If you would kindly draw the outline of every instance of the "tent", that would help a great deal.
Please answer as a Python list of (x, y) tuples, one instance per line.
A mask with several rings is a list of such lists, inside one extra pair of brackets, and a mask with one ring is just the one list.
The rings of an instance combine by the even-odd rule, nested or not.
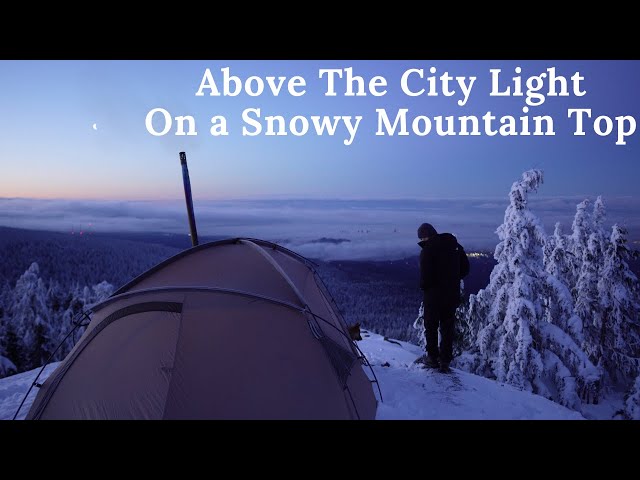
[(26, 419), (375, 419), (377, 404), (373, 386), (376, 381), (369, 363), (349, 336), (346, 324), (310, 261), (278, 245), (260, 240), (239, 238), (203, 244), (189, 249), (159, 264), (121, 288), (105, 301), (92, 307), (91, 322), (73, 350), (42, 385)]

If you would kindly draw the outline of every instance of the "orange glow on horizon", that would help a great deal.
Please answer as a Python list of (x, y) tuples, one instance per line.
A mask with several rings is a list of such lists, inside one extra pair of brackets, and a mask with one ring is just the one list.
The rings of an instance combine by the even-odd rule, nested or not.
[[(102, 188), (95, 188), (86, 185), (81, 188), (66, 188), (62, 186), (45, 188), (35, 188), (31, 186), (27, 188), (19, 188), (15, 185), (7, 186), (0, 184), (0, 198), (13, 198), (47, 200), (81, 200), (104, 201), (167, 201), (184, 200), (184, 193), (182, 189), (182, 181), (179, 185), (170, 189), (159, 190), (155, 188), (151, 188), (136, 190), (131, 188), (113, 189), (107, 192)], [(192, 189), (194, 193), (194, 200), (227, 200), (242, 199), (256, 196), (256, 193), (232, 191), (227, 189), (213, 193), (209, 190), (205, 195), (198, 192), (199, 188), (192, 184)]]

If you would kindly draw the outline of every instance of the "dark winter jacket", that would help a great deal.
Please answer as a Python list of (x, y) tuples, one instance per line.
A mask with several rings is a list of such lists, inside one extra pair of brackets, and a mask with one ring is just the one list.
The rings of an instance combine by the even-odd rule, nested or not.
[(424, 292), (424, 299), (425, 307), (456, 308), (460, 302), (460, 280), (469, 274), (469, 261), (463, 248), (457, 241), (456, 237), (448, 233), (438, 234), (418, 244), (422, 247), (420, 255), (420, 287)]

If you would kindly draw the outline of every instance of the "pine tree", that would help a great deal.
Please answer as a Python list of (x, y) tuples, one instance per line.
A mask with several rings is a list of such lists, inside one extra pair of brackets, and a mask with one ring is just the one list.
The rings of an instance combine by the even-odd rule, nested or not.
[[(8, 311), (8, 306), (12, 292), (7, 282), (5, 281), (0, 283), (0, 328), (1, 330), (2, 323), (8, 319), (9, 312)], [(0, 329), (0, 336), (2, 332)]]
[(0, 378), (1, 378), (15, 374), (17, 371), (17, 367), (6, 357), (0, 355)]
[(605, 245), (608, 240), (606, 231), (604, 226), (604, 222), (606, 217), (606, 210), (602, 196), (598, 196), (594, 204), (592, 218), (593, 232), (597, 235), (597, 239), (601, 245), (601, 249), (604, 250)]
[(33, 325), (31, 334), (33, 338), (32, 344), (32, 348), (29, 352), (28, 357), (28, 368), (37, 367), (41, 366), (47, 361), (54, 350), (55, 339), (52, 338), (50, 326), (39, 316), (37, 316)]
[(115, 289), (114, 286), (106, 281), (103, 281), (98, 284), (92, 286), (92, 292), (91, 303), (98, 303), (106, 299), (112, 295)]
[(603, 256), (598, 235), (594, 232), (589, 237), (587, 246), (584, 250), (577, 282), (575, 288), (576, 293), (575, 309), (578, 316), (582, 319), (584, 327), (584, 333), (583, 348), (587, 353), (592, 362), (602, 368), (602, 342), (601, 337), (603, 329), (602, 309), (598, 289), (599, 274), (603, 264)]
[(558, 240), (562, 235), (562, 227), (560, 221), (555, 224), (554, 236), (545, 236), (545, 240), (543, 246), (543, 263), (546, 270), (550, 264), (553, 263), (553, 254), (558, 245)]
[(552, 275), (569, 288), (569, 292), (574, 286), (573, 282), (575, 274), (573, 270), (574, 266), (572, 255), (568, 248), (569, 240), (567, 236), (563, 234), (561, 222), (555, 223), (554, 235), (548, 237), (545, 243), (544, 252), (544, 266), (546, 271)]
[[(55, 280), (50, 280), (47, 292), (46, 303), (49, 314), (49, 327), (51, 334), (46, 346), (46, 351), (53, 352), (57, 347), (60, 341), (66, 333), (64, 322), (64, 316), (65, 310), (64, 306), (65, 298), (65, 294), (59, 282)], [(59, 360), (58, 355), (53, 360)]]
[(34, 262), (17, 281), (13, 293), (13, 301), (11, 307), (11, 323), (12, 331), (21, 347), (17, 348), (22, 350), (18, 359), (10, 358), (20, 370), (41, 366), (36, 362), (50, 351), (51, 332), (49, 325), (49, 313), (46, 303), (47, 290), (42, 280), (39, 276), (39, 269), (38, 264)]
[[(477, 333), (474, 348), (476, 355), (472, 368), (475, 372), (554, 399), (565, 405), (576, 409), (580, 407), (580, 398), (593, 401), (599, 387), (599, 374), (573, 338), (581, 334), (581, 324), (573, 312), (572, 303), (566, 286), (544, 270), (543, 249), (546, 238), (541, 222), (527, 207), (528, 194), (537, 189), (543, 180), (543, 173), (537, 169), (523, 173), (522, 181), (514, 182), (510, 192), (510, 204), (505, 213), (504, 222), (497, 230), (500, 241), (493, 253), (497, 263), (491, 274), (489, 286), (470, 299), (467, 322)], [(548, 313), (553, 306), (553, 316)]]
[(6, 334), (8, 327), (9, 318), (7, 309), (8, 303), (8, 291), (4, 285), (0, 284), (0, 356), (6, 355)]
[[(59, 312), (57, 321), (56, 338), (54, 349), (58, 347), (58, 342), (64, 342), (55, 354), (54, 360), (62, 360), (71, 350), (84, 331), (84, 328), (76, 328), (76, 322), (82, 322), (81, 314), (89, 309), (92, 305), (100, 302), (111, 296), (115, 289), (110, 283), (104, 281), (91, 287), (81, 287), (76, 284), (72, 288), (59, 302), (62, 310)], [(68, 333), (75, 329), (74, 334), (65, 339)]]
[(603, 366), (610, 376), (612, 382), (627, 386), (640, 372), (640, 305), (639, 296), (640, 290), (638, 280), (627, 264), (632, 254), (627, 244), (626, 229), (614, 224), (604, 256), (603, 267), (597, 282), (597, 295), (599, 302), (600, 315), (596, 331), (598, 335), (592, 342), (597, 342), (598, 350)]
[(573, 340), (580, 346), (583, 341), (583, 321), (575, 312), (571, 291), (574, 286), (571, 282), (575, 279), (574, 264), (571, 253), (567, 250), (571, 240), (562, 231), (562, 224), (556, 222), (553, 236), (547, 238), (544, 245), (544, 267), (547, 274), (545, 292), (546, 319), (547, 323), (556, 323), (565, 331), (569, 333)]
[(577, 285), (580, 274), (585, 253), (588, 247), (589, 238), (593, 230), (593, 224), (592, 217), (588, 210), (590, 203), (589, 199), (585, 199), (576, 206), (576, 213), (573, 220), (571, 234), (567, 239), (567, 249), (570, 268), (567, 272), (566, 283), (572, 290), (573, 300), (577, 299), (579, 292)]
[(626, 419), (635, 420), (640, 420), (640, 374), (636, 378), (634, 383), (629, 391), (625, 397), (624, 408), (624, 415)]
[(424, 317), (424, 303), (421, 301), (420, 305), (417, 318), (414, 320), (413, 327), (415, 331), (415, 338), (418, 344), (424, 351), (426, 348), (425, 328)]
[(20, 371), (18, 366), (24, 364), (26, 355), (25, 354), (23, 345), (16, 334), (12, 323), (8, 323), (4, 332), (3, 341), (4, 354), (9, 361), (11, 361), (17, 372)]

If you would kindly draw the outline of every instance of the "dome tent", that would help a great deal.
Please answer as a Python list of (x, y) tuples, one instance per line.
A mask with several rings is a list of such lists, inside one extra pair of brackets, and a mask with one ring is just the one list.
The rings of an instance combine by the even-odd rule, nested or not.
[(371, 380), (363, 368), (367, 361), (349, 336), (347, 327), (310, 261), (271, 242), (252, 239), (231, 239), (200, 245), (184, 251), (152, 268), (115, 292), (109, 299), (93, 307), (91, 322), (73, 350), (42, 385), (28, 415), (29, 419), (375, 419), (377, 403)]

